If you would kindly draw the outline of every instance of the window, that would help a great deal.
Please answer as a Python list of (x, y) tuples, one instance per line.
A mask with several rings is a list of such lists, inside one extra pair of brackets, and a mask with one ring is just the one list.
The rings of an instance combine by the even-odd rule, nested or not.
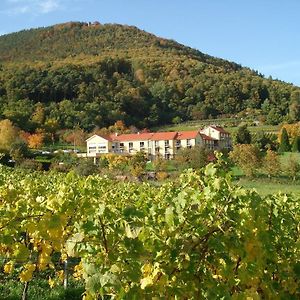
[(133, 150), (133, 142), (129, 142), (129, 152), (132, 152)]
[(98, 149), (98, 153), (105, 153), (106, 151), (106, 146), (99, 146)]
[(178, 150), (181, 146), (181, 140), (176, 140), (176, 149)]
[(191, 144), (191, 140), (189, 139), (186, 140), (187, 148), (191, 148), (192, 147)]
[(169, 140), (165, 140), (164, 143), (165, 143), (165, 147), (169, 147)]
[(140, 142), (140, 151), (143, 151), (145, 148), (144, 142)]
[(96, 148), (97, 150), (96, 146), (90, 146), (89, 149), (89, 153), (96, 153)]

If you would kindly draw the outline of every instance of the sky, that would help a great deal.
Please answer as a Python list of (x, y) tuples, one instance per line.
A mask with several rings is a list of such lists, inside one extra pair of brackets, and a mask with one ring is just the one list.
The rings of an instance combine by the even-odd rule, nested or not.
[(161, 37), (169, 38), (213, 56), (229, 60), (258, 71), (266, 76), (292, 83), (300, 87), (300, 40), (299, 36), (300, 26), (300, 0), (144, 0), (0, 0), (0, 35), (31, 28), (42, 27), (70, 21), (98, 21), (103, 24), (110, 23), (133, 25)]

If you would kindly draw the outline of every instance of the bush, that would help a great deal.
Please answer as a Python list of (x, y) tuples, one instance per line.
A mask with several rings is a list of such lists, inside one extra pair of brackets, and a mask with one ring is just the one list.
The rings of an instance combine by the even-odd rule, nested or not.
[(170, 175), (166, 172), (162, 171), (158, 172), (157, 171), (156, 176), (157, 180), (162, 181), (168, 178), (169, 176)]
[(97, 173), (97, 166), (92, 162), (94, 161), (88, 160), (82, 160), (74, 169), (75, 173), (80, 176), (88, 176)]
[(34, 170), (41, 171), (43, 168), (42, 164), (34, 160), (28, 159), (26, 159), (22, 161), (18, 166), (21, 168), (30, 170)]
[(52, 163), (50, 167), (50, 170), (56, 171), (57, 172), (66, 173), (70, 171), (71, 167), (70, 165), (63, 163)]

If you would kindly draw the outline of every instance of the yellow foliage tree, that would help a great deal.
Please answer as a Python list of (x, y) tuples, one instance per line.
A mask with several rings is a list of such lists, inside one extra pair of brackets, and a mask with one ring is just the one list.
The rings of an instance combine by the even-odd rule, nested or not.
[(16, 142), (19, 138), (19, 131), (13, 124), (10, 120), (6, 119), (1, 121), (0, 122), (0, 148), (1, 150), (6, 152), (10, 150), (12, 144)]
[(37, 134), (33, 134), (28, 137), (28, 144), (29, 148), (37, 149), (41, 147), (43, 145), (44, 139), (44, 134), (42, 133), (35, 133)]
[(278, 136), (278, 140), (280, 141), (282, 132), (282, 129), (285, 128), (287, 132), (289, 137), (293, 139), (298, 136), (300, 136), (300, 122), (296, 122), (298, 123), (290, 124), (284, 124), (281, 129)]

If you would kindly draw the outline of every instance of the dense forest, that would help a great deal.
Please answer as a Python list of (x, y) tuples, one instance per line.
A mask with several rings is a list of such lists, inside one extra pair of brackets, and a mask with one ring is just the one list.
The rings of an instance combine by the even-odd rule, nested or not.
[(73, 128), (77, 126), (89, 131), (95, 128), (106, 127), (121, 119), (127, 126), (134, 125), (141, 128), (174, 122), (236, 114), (243, 111), (254, 112), (270, 124), (276, 124), (285, 121), (297, 121), (300, 117), (300, 88), (284, 82), (267, 78), (254, 71), (234, 63), (207, 55), (171, 40), (159, 38), (135, 27), (110, 24), (70, 22), (49, 27), (22, 31), (0, 37), (0, 113), (2, 119), (9, 119), (22, 129), (32, 132), (40, 128), (55, 126), (59, 128)]

